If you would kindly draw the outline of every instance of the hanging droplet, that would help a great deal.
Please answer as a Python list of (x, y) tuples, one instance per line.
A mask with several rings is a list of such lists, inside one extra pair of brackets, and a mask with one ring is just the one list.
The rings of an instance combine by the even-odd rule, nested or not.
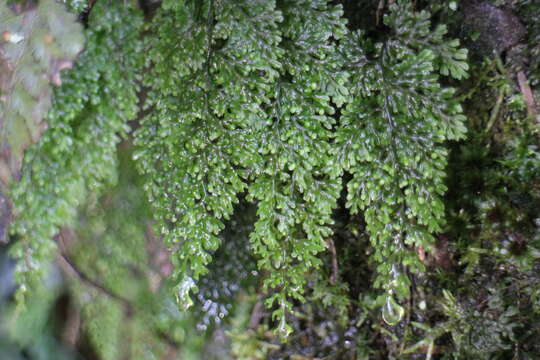
[(286, 341), (288, 337), (291, 333), (292, 332), (292, 328), (287, 323), (284, 315), (282, 315), (280, 320), (280, 324), (277, 330), (278, 330), (278, 334), (280, 338), (281, 342), (286, 342)]
[(390, 289), (395, 288), (398, 286), (398, 279), (400, 276), (400, 272), (398, 266), (395, 264), (393, 264), (391, 268), (390, 274), (392, 279), (389, 285), (389, 287)]
[(382, 309), (382, 315), (383, 319), (387, 324), (391, 326), (395, 326), (403, 317), (405, 312), (402, 306), (396, 302), (390, 293), (387, 297), (386, 302)]
[(190, 308), (193, 304), (193, 302), (189, 295), (190, 291), (194, 288), (196, 288), (196, 284), (192, 278), (187, 276), (180, 283), (177, 287), (177, 301), (183, 310), (185, 311)]

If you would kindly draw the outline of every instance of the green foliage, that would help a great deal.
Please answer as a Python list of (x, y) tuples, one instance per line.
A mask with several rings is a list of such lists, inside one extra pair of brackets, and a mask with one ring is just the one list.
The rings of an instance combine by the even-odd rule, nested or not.
[[(255, 2), (207, 1), (203, 2), (165, 2), (149, 28), (159, 40), (148, 42), (147, 65), (152, 67), (144, 79), (149, 88), (147, 106), (150, 111), (136, 135), (140, 150), (135, 156), (148, 181), (145, 186), (154, 207), (159, 226), (167, 244), (178, 255), (173, 258), (179, 300), (187, 306), (193, 304), (188, 295), (212, 258), (208, 252), (218, 249), (220, 242), (218, 235), (224, 226), (223, 221), (231, 216), (239, 192), (246, 190), (246, 180), (260, 161), (253, 132), (265, 121), (263, 103), (269, 101), (265, 91), (276, 77), (280, 51), (276, 47), (280, 35), (274, 30), (280, 17), (272, 2), (260, 1)], [(182, 34), (179, 38), (170, 34)]]
[(11, 325), (9, 334), (12, 339), (23, 346), (29, 346), (44, 332), (47, 326), (49, 313), (54, 304), (60, 285), (59, 278), (57, 275), (55, 279), (44, 284), (35, 290), (36, 296), (30, 300), (29, 307), (29, 311), (20, 312), (20, 309), (15, 309), (7, 320)]
[[(433, 326), (417, 323), (412, 324), (423, 331), (420, 341), (406, 351), (413, 353), (426, 346), (436, 347), (449, 333), (453, 344), (444, 358), (473, 359), (534, 358), (538, 348), (531, 339), (537, 336), (538, 310), (538, 280), (536, 275), (539, 251), (538, 204), (539, 199), (538, 174), (539, 167), (537, 127), (527, 117), (526, 107), (521, 96), (506, 75), (506, 70), (494, 61), (486, 61), (476, 66), (478, 81), (466, 95), (468, 101), (466, 110), (469, 115), (469, 128), (473, 130), (471, 140), (455, 149), (449, 171), (451, 192), (447, 199), (450, 236), (455, 239), (456, 251), (464, 271), (455, 278), (447, 278), (440, 282), (453, 291), (443, 291), (441, 298), (430, 300), (445, 319), (436, 321)], [(483, 109), (485, 105), (473, 99), (487, 97), (500, 99), (490, 112)], [(522, 314), (527, 314), (527, 326)]]
[[(428, 12), (415, 13), (407, 1), (394, 4), (384, 22), (393, 30), (383, 44), (362, 40), (361, 32), (348, 36), (341, 8), (322, 1), (292, 1), (277, 2), (187, 1), (178, 3), (165, 1), (146, 30), (151, 36), (144, 42), (147, 69), (143, 81), (148, 88), (145, 107), (146, 113), (136, 134), (137, 161), (164, 240), (174, 254), (172, 262), (178, 300), (186, 307), (193, 303), (188, 294), (196, 287), (221, 242), (220, 235), (238, 202), (238, 194), (243, 193), (257, 205), (257, 217), (250, 240), (260, 270), (265, 273), (264, 289), (274, 291), (267, 300), (283, 336), (291, 331), (285, 320), (295, 300), (303, 301), (307, 273), (322, 264), (318, 254), (326, 248), (326, 240), (332, 233), (332, 214), (340, 194), (343, 169), (354, 174), (348, 185), (348, 206), (355, 212), (363, 209), (376, 251), (374, 258), (380, 263), (376, 285), (405, 297), (409, 291), (403, 265), (415, 272), (424, 268), (409, 246), (430, 248), (432, 233), (441, 231), (443, 208), (441, 200), (446, 152), (440, 145), (445, 139), (460, 139), (464, 131), (459, 106), (452, 97), (453, 91), (440, 86), (436, 71), (459, 78), (465, 77), (464, 51), (457, 48), (458, 42), (443, 42), (444, 25), (431, 32)], [(49, 119), (55, 127), (26, 159), (30, 170), (16, 190), (18, 220), (14, 230), (23, 237), (12, 253), (25, 260), (17, 266), (21, 283), (36, 281), (33, 272), (42, 268), (32, 264), (49, 260), (55, 244), (50, 240), (62, 225), (74, 221), (78, 204), (108, 181), (114, 181), (115, 145), (137, 111), (136, 80), (139, 68), (137, 34), (141, 23), (126, 5), (115, 5), (112, 12), (102, 4), (92, 9), (88, 35), (89, 45), (76, 70), (60, 91)], [(132, 18), (128, 25), (114, 13), (124, 11)], [(33, 183), (41, 185), (38, 193), (25, 190)], [(336, 109), (347, 103), (337, 123)], [(113, 54), (113, 61), (105, 61), (104, 54)], [(37, 218), (47, 220), (37, 225)]]
[[(303, 300), (302, 296), (306, 272), (322, 263), (316, 255), (326, 248), (325, 238), (331, 235), (332, 214), (340, 189), (340, 168), (333, 158), (333, 150), (330, 143), (333, 136), (331, 130), (335, 122), (332, 116), (334, 109), (331, 104), (331, 98), (340, 105), (348, 93), (344, 85), (346, 75), (341, 72), (332, 40), (341, 38), (345, 32), (340, 7), (327, 7), (327, 1), (291, 1), (283, 3), (283, 40), (281, 46), (285, 54), (283, 60), (283, 73), (273, 90), (272, 96), (275, 100), (269, 115), (271, 120), (262, 134), (259, 149), (263, 156), (263, 170), (250, 188), (250, 198), (258, 200), (258, 220), (251, 238), (255, 253), (260, 256), (259, 267), (269, 272), (264, 286), (280, 289), (265, 302), (278, 307), (273, 315), (280, 321), (279, 330), (284, 336), (291, 331), (285, 322), (285, 315), (292, 305), (289, 298)], [(297, 22), (299, 16), (303, 21)]]
[(88, 2), (85, 0), (59, 0), (64, 3), (65, 3), (69, 10), (71, 10), (73, 13), (78, 14), (82, 13), (88, 6)]
[(142, 20), (140, 14), (121, 3), (101, 1), (93, 10), (87, 35), (87, 48), (80, 58), (74, 71), (70, 72), (57, 92), (53, 106), (47, 118), (50, 128), (44, 135), (40, 143), (28, 151), (25, 158), (25, 168), (21, 181), (12, 190), (17, 218), (12, 231), (21, 238), (11, 251), (14, 257), (21, 260), (17, 267), (17, 276), (22, 286), (19, 292), (20, 297), (34, 284), (39, 282), (47, 264), (53, 257), (57, 244), (52, 240), (61, 226), (71, 224), (76, 218), (77, 208), (89, 194), (98, 191), (106, 183), (114, 183), (116, 175), (116, 145), (128, 129), (127, 121), (134, 118), (137, 112), (136, 79), (139, 68), (137, 34)]
[(122, 329), (119, 326), (123, 321), (122, 307), (113, 301), (105, 298), (92, 299), (93, 300), (84, 306), (82, 314), (88, 319), (86, 326), (86, 330), (89, 334), (89, 339), (97, 348), (102, 359), (107, 360), (118, 359), (121, 351), (119, 344), (120, 342)]
[(514, 329), (517, 325), (512, 318), (519, 312), (512, 306), (505, 309), (501, 303), (501, 298), (494, 293), (487, 303), (487, 309), (481, 313), (458, 303), (455, 297), (447, 291), (443, 291), (444, 296), (441, 302), (443, 312), (449, 319), (440, 323), (434, 328), (426, 328), (423, 324), (416, 323), (412, 324), (426, 330), (423, 340), (406, 350), (406, 353), (412, 353), (420, 347), (424, 346), (433, 348), (435, 340), (447, 332), (451, 334), (455, 349), (453, 354), (455, 358), (468, 358), (491, 359), (493, 354), (499, 351), (511, 349), (510, 345), (505, 343), (506, 339), (515, 340)]
[[(453, 97), (454, 89), (442, 87), (435, 71), (448, 72), (460, 78), (467, 66), (460, 62), (464, 52), (449, 46), (441, 46), (444, 27), (431, 32), (427, 12), (413, 14), (409, 2), (401, 1), (391, 7), (391, 13), (384, 20), (390, 31), (389, 37), (382, 43), (371, 43), (361, 31), (352, 34), (343, 47), (352, 76), (352, 100), (342, 112), (341, 123), (337, 135), (340, 162), (345, 170), (351, 172), (352, 178), (348, 183), (347, 205), (353, 213), (363, 211), (374, 250), (374, 257), (379, 263), (375, 286), (387, 289), (390, 294), (396, 292), (401, 299), (409, 296), (410, 283), (404, 272), (403, 265), (413, 272), (423, 271), (424, 267), (414, 250), (419, 247), (429, 249), (434, 242), (433, 233), (441, 232), (444, 224), (444, 206), (441, 198), (446, 190), (444, 181), (447, 151), (443, 145), (444, 140), (464, 138), (465, 129), (461, 107)], [(433, 51), (431, 44), (439, 45)]]
[(529, 74), (531, 78), (531, 82), (534, 86), (538, 86), (540, 83), (540, 24), (535, 20), (540, 10), (540, 4), (532, 0), (519, 0), (514, 4), (522, 18), (528, 29), (526, 42), (528, 50)]
[(75, 22), (74, 17), (53, 0), (44, 0), (29, 10), (20, 14), (9, 8), (5, 0), (0, 5), (0, 85), (0, 199), (1, 210), (0, 241), (5, 239), (5, 218), (9, 217), (5, 208), (9, 195), (8, 187), (19, 179), (24, 150), (37, 141), (48, 124), (43, 120), (51, 103), (51, 84), (61, 85), (60, 71), (72, 66), (72, 61), (82, 49), (83, 41), (81, 26)]
[(181, 329), (178, 324), (186, 321), (179, 315), (175, 305), (173, 314), (169, 314), (167, 303), (173, 303), (165, 287), (169, 264), (162, 259), (168, 255), (161, 246), (160, 239), (152, 235), (150, 210), (142, 187), (143, 183), (135, 170), (128, 144), (124, 142), (118, 149), (118, 170), (122, 175), (116, 185), (99, 196), (92, 194), (85, 207), (80, 210), (78, 225), (73, 233), (63, 235), (62, 245), (69, 248), (63, 250), (63, 258), (69, 259), (72, 270), (67, 273), (70, 277), (70, 291), (76, 304), (81, 310), (82, 331), (101, 359), (144, 358), (158, 358), (165, 353), (169, 342), (183, 338), (178, 333)]
[[(11, 326), (0, 320), (0, 335), (33, 353), (50, 339), (39, 331), (63, 340), (68, 332), (78, 336), (76, 348), (86, 356), (104, 359), (304, 359), (308, 358), (409, 359), (536, 359), (540, 319), (540, 185), (538, 128), (526, 114), (531, 111), (530, 98), (514, 79), (521, 70), (537, 93), (537, 61), (526, 57), (535, 52), (537, 6), (533, 0), (490, 0), (490, 13), (501, 14), (494, 6), (512, 6), (530, 32), (524, 43), (485, 61), (465, 61), (469, 51), (450, 37), (472, 38), (459, 23), (467, 2), (341, 0), (197, 0), (85, 1), (61, 1), (84, 22), (88, 46), (56, 93), (45, 121), (50, 126), (38, 144), (26, 151), (21, 182), (12, 188), (16, 219), (11, 238), (19, 291), (15, 302), (5, 295), (4, 264), (0, 263), (0, 306)], [(67, 15), (58, 4), (45, 1), (9, 4), (25, 16), (48, 4)], [(48, 96), (50, 77), (40, 91)], [(25, 299), (28, 311), (13, 304)], [(493, 19), (478, 19), (486, 29)]]
[[(174, 6), (166, 2), (154, 20), (153, 30), (162, 41), (149, 43), (149, 64), (151, 68), (145, 82), (150, 86), (148, 105), (151, 111), (137, 134), (141, 169), (150, 181), (146, 186), (167, 242), (179, 255), (175, 268), (180, 300), (190, 306), (188, 294), (198, 278), (207, 271), (211, 251), (220, 245), (218, 234), (224, 227), (223, 220), (231, 215), (238, 193), (246, 190), (248, 181), (253, 180), (249, 188), (249, 199), (258, 200), (258, 219), (251, 240), (255, 254), (260, 257), (259, 268), (270, 271), (265, 283), (267, 287), (281, 289), (268, 303), (280, 306), (275, 314), (284, 322), (285, 313), (290, 307), (289, 297), (300, 299), (306, 270), (320, 263), (315, 255), (325, 248), (324, 237), (329, 235), (330, 215), (339, 191), (339, 168), (331, 162), (330, 140), (333, 121), (330, 96), (341, 104), (346, 93), (343, 76), (334, 77), (339, 64), (334, 61), (334, 47), (329, 43), (331, 36), (339, 38), (345, 31), (339, 8), (329, 10), (325, 1), (308, 2), (292, 1), (283, 3), (278, 11), (273, 2), (209, 2), (196, 5), (189, 2)], [(178, 43), (166, 34), (189, 33)], [(300, 12), (306, 25), (295, 20)]]

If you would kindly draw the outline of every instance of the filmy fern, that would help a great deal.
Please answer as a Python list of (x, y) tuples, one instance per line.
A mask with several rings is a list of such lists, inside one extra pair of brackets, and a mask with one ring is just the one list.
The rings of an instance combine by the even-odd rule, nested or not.
[[(77, 63), (76, 69), (67, 76), (61, 88), (57, 91), (53, 106), (47, 117), (50, 128), (44, 135), (39, 144), (29, 150), (26, 155), (23, 176), (20, 183), (12, 190), (17, 218), (12, 230), (22, 239), (13, 248), (13, 254), (18, 260), (17, 275), (21, 283), (26, 286), (36, 282), (54, 253), (57, 244), (53, 239), (61, 226), (69, 224), (75, 220), (78, 206), (86, 199), (88, 192), (98, 191), (103, 184), (114, 182), (116, 175), (116, 145), (128, 129), (127, 121), (134, 118), (138, 110), (137, 86), (135, 82), (139, 66), (137, 54), (138, 31), (142, 18), (140, 14), (126, 5), (113, 1), (100, 1), (93, 10), (87, 35), (88, 39), (87, 46)], [(25, 287), (18, 294), (23, 295)]]
[(72, 67), (72, 61), (82, 49), (83, 39), (81, 26), (75, 22), (75, 17), (53, 0), (44, 0), (21, 13), (15, 4), (9, 7), (5, 0), (0, 5), (0, 177), (0, 241), (5, 240), (6, 228), (5, 220), (10, 218), (9, 187), (19, 179), (24, 150), (37, 141), (48, 124), (43, 121), (51, 102), (52, 84), (59, 86), (61, 82), (60, 71)]
[[(409, 359), (416, 358), (537, 358), (540, 317), (540, 182), (540, 156), (536, 122), (529, 115), (538, 113), (538, 0), (428, 1), (396, 0), (0, 0), (0, 238), (10, 220), (11, 199), (16, 217), (8, 249), (0, 243), (0, 357), (11, 356), (10, 348), (25, 348), (25, 358), (84, 356), (108, 359), (222, 358), (229, 355), (241, 358)], [(513, 37), (512, 46), (495, 60), (476, 58), (501, 48), (496, 35)], [(474, 7), (480, 32), (462, 23)], [(469, 75), (465, 51), (453, 36), (461, 36), (472, 52)], [(16, 265), (20, 290), (18, 300), (11, 297), (16, 285), (9, 281)], [(295, 331), (284, 344), (268, 330), (278, 328), (282, 336)], [(508, 19), (519, 32), (499, 28)], [(465, 113), (469, 136), (457, 145), (451, 141), (465, 137)], [(18, 177), (24, 149), (25, 162), (20, 183)], [(18, 307), (22, 294), (27, 308)], [(59, 350), (73, 345), (73, 352)]]
[[(453, 97), (453, 90), (440, 85), (439, 74), (462, 78), (466, 76), (465, 52), (456, 41), (444, 41), (444, 25), (432, 30), (428, 12), (415, 12), (408, 0), (393, 3), (384, 23), (392, 30), (383, 42), (371, 42), (362, 32), (348, 33), (342, 9), (327, 0), (240, 1), (226, 0), (182, 1), (164, 0), (140, 40), (141, 15), (129, 5), (101, 0), (93, 6), (88, 31), (88, 46), (73, 73), (58, 92), (48, 119), (53, 126), (39, 145), (28, 154), (24, 178), (15, 191), (18, 219), (14, 231), (23, 238), (15, 247), (21, 283), (29, 283), (56, 246), (52, 239), (61, 225), (71, 222), (87, 193), (115, 180), (115, 146), (127, 129), (127, 121), (137, 116), (137, 82), (139, 74), (145, 87), (140, 94), (146, 99), (139, 127), (135, 133), (136, 159), (163, 239), (172, 252), (174, 292), (185, 309), (194, 302), (190, 299), (222, 240), (220, 235), (241, 197), (256, 204), (258, 213), (249, 242), (264, 276), (264, 289), (271, 293), (267, 300), (284, 336), (291, 331), (285, 320), (295, 301), (303, 301), (307, 273), (322, 264), (318, 254), (325, 250), (345, 171), (353, 175), (348, 184), (348, 205), (354, 213), (363, 211), (375, 251), (373, 258), (379, 263), (376, 285), (405, 298), (409, 284), (404, 267), (414, 272), (424, 269), (414, 250), (419, 247), (430, 248), (434, 233), (442, 231), (444, 210), (441, 197), (445, 190), (443, 181), (447, 152), (442, 143), (463, 137), (465, 131), (460, 107)], [(143, 49), (147, 59), (143, 67), (139, 55)], [(400, 312), (390, 296), (390, 310)]]
[[(331, 37), (339, 38), (346, 32), (339, 8), (329, 8), (326, 1), (285, 1), (277, 10), (275, 2), (248, 2), (210, 1), (199, 3), (187, 2), (164, 4), (162, 12), (156, 17), (153, 29), (163, 40), (149, 48), (151, 69), (146, 81), (151, 86), (149, 105), (153, 108), (138, 134), (142, 171), (149, 175), (148, 191), (155, 204), (164, 234), (181, 261), (176, 263), (180, 300), (192, 303), (186, 296), (197, 279), (205, 273), (210, 257), (208, 253), (219, 246), (218, 234), (223, 228), (222, 218), (230, 217), (238, 193), (245, 191), (249, 181), (249, 198), (258, 201), (259, 217), (251, 238), (255, 253), (260, 257), (259, 268), (270, 271), (265, 283), (267, 287), (281, 289), (267, 303), (280, 305), (276, 313), (284, 321), (285, 310), (291, 307), (287, 296), (300, 299), (305, 271), (321, 261), (314, 256), (325, 248), (324, 237), (329, 235), (330, 216), (339, 192), (339, 168), (331, 162), (332, 112), (330, 96), (342, 103), (345, 94), (344, 75), (334, 76), (339, 64), (334, 61)], [(171, 33), (184, 34), (180, 42), (166, 35)], [(303, 21), (296, 21), (299, 13)]]
[(188, 293), (200, 276), (204, 274), (211, 257), (208, 252), (217, 249), (220, 243), (218, 233), (224, 228), (223, 221), (231, 215), (238, 193), (246, 189), (246, 181), (261, 161), (258, 154), (255, 132), (266, 120), (263, 104), (269, 102), (266, 90), (277, 76), (279, 50), (277, 45), (279, 34), (275, 29), (280, 16), (275, 10), (273, 2), (261, 1), (181, 1), (166, 1), (151, 28), (161, 40), (149, 42), (148, 65), (152, 67), (144, 81), (150, 87), (148, 102), (151, 112), (143, 121), (136, 138), (141, 151), (135, 156), (140, 162), (140, 167), (149, 180), (146, 186), (165, 240), (177, 255), (173, 259), (178, 286), (179, 300), (189, 307), (192, 303)]
[(341, 103), (347, 94), (345, 73), (341, 72), (333, 41), (342, 37), (345, 32), (345, 25), (340, 7), (330, 7), (327, 1), (286, 1), (281, 3), (284, 20), (282, 25), (283, 39), (281, 46), (284, 51), (282, 75), (274, 86), (272, 96), (274, 100), (269, 109), (269, 122), (260, 137), (259, 149), (264, 159), (263, 169), (249, 189), (250, 198), (258, 200), (258, 218), (251, 238), (255, 253), (260, 256), (259, 267), (268, 271), (265, 286), (280, 289), (267, 300), (267, 304), (277, 306), (274, 316), (280, 320), (279, 330), (285, 335), (290, 331), (285, 321), (285, 313), (291, 310), (290, 298), (303, 300), (306, 272), (322, 263), (316, 255), (326, 248), (325, 238), (331, 235), (332, 213), (340, 191), (340, 170), (337, 163), (333, 161), (333, 149), (331, 145), (334, 108), (331, 103), (331, 99)]
[[(362, 32), (353, 33), (343, 46), (352, 78), (352, 100), (343, 111), (336, 141), (340, 149), (340, 164), (354, 176), (348, 183), (347, 204), (353, 212), (363, 211), (374, 250), (374, 258), (378, 263), (375, 285), (387, 289), (390, 294), (395, 292), (402, 298), (408, 297), (410, 284), (403, 266), (414, 272), (423, 270), (423, 266), (415, 252), (415, 248), (422, 247), (428, 250), (434, 242), (433, 234), (442, 231), (444, 223), (444, 207), (441, 197), (446, 189), (444, 180), (447, 151), (442, 143), (446, 140), (463, 138), (465, 131), (460, 105), (453, 99), (454, 89), (442, 87), (437, 76), (437, 70), (463, 78), (466, 67), (461, 61), (463, 52), (452, 45), (434, 53), (433, 48), (441, 49), (442, 37), (444, 29), (439, 28), (432, 32), (426, 13), (414, 14), (409, 2), (399, 1), (391, 6), (391, 13), (383, 19), (390, 30), (389, 38), (381, 43), (371, 43)], [(399, 310), (390, 296), (387, 305), (387, 317)]]

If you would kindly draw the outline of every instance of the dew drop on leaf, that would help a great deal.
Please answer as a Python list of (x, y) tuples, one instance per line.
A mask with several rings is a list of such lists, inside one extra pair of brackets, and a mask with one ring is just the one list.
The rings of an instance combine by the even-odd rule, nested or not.
[(191, 289), (196, 286), (194, 280), (190, 277), (185, 277), (179, 285), (177, 295), (177, 301), (184, 311), (190, 308), (193, 304), (193, 302), (189, 295)]
[(383, 319), (387, 324), (391, 326), (395, 326), (402, 319), (404, 315), (404, 311), (403, 307), (396, 302), (390, 293), (387, 297), (386, 302), (382, 309), (382, 315)]
[(278, 330), (278, 334), (282, 342), (286, 342), (287, 338), (288, 338), (292, 331), (292, 330), (291, 326), (287, 324), (286, 320), (284, 315), (282, 315), (280, 320), (280, 324), (277, 330)]

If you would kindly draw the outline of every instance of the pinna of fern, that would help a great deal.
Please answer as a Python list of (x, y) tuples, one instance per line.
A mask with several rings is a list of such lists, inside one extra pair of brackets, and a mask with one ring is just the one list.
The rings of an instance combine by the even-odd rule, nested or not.
[[(162, 40), (149, 42), (149, 72), (146, 81), (150, 88), (148, 106), (150, 110), (137, 134), (139, 167), (149, 180), (146, 187), (155, 208), (165, 239), (178, 255), (174, 257), (179, 300), (190, 305), (189, 292), (206, 269), (211, 252), (219, 246), (218, 234), (223, 228), (223, 220), (231, 215), (238, 193), (248, 190), (248, 198), (258, 203), (258, 220), (250, 239), (261, 268), (269, 271), (264, 286), (278, 290), (267, 303), (279, 306), (275, 314), (284, 323), (286, 310), (290, 309), (289, 297), (301, 300), (305, 272), (321, 262), (315, 255), (325, 248), (324, 238), (330, 234), (331, 213), (339, 192), (338, 168), (332, 165), (331, 130), (334, 120), (330, 97), (342, 103), (346, 93), (344, 73), (336, 77), (339, 68), (333, 56), (332, 36), (338, 38), (346, 32), (340, 8), (327, 6), (327, 1), (294, 1), (280, 2), (278, 9), (275, 2), (241, 2), (219, 1), (164, 3), (151, 28)], [(172, 33), (185, 35), (178, 40)]]
[[(445, 27), (438, 27), (432, 32), (427, 12), (415, 13), (407, 0), (393, 3), (384, 23), (392, 30), (387, 40), (376, 44), (365, 39), (362, 33), (347, 33), (341, 8), (325, 0), (247, 1), (218, 0), (192, 1), (164, 1), (151, 23), (145, 41), (146, 69), (142, 79), (148, 90), (143, 120), (135, 134), (137, 150), (135, 157), (164, 239), (172, 252), (177, 299), (187, 308), (192, 302), (189, 297), (221, 242), (219, 235), (242, 193), (257, 205), (257, 219), (249, 241), (265, 275), (264, 288), (273, 292), (267, 301), (285, 336), (290, 330), (285, 320), (294, 300), (303, 300), (306, 273), (322, 263), (317, 255), (326, 248), (325, 238), (331, 236), (332, 214), (337, 205), (344, 169), (353, 175), (348, 185), (348, 205), (354, 213), (363, 211), (375, 251), (373, 258), (379, 265), (375, 284), (402, 299), (408, 295), (409, 281), (405, 272), (424, 269), (413, 248), (421, 246), (427, 249), (434, 243), (433, 234), (441, 231), (444, 223), (441, 197), (446, 189), (443, 183), (447, 152), (443, 142), (464, 137), (463, 116), (450, 88), (441, 87), (438, 74), (466, 77), (463, 51), (455, 41), (444, 41)], [(125, 5), (116, 5), (113, 11), (104, 11), (105, 2), (93, 9), (89, 27), (89, 45), (76, 70), (59, 92), (49, 121), (56, 126), (28, 156), (26, 173), (17, 191), (20, 217), (14, 230), (34, 243), (54, 247), (51, 239), (61, 225), (74, 219), (76, 207), (84, 199), (84, 193), (114, 178), (115, 144), (137, 112), (136, 80), (141, 68), (137, 54), (138, 32), (142, 22), (138, 15), (127, 24), (120, 11), (127, 11)], [(36, 248), (22, 240), (14, 252), (19, 255), (34, 253)], [(28, 188), (39, 181), (44, 184), (37, 203)], [(104, 60), (106, 54), (115, 54), (114, 61)], [(37, 218), (47, 219), (45, 226), (38, 225)], [(346, 103), (339, 116), (334, 111)], [(47, 258), (48, 249), (36, 258)]]
[(156, 217), (165, 241), (174, 251), (173, 261), (179, 301), (189, 308), (192, 302), (188, 295), (195, 283), (207, 270), (206, 266), (211, 260), (210, 252), (217, 249), (220, 244), (219, 233), (224, 227), (223, 221), (231, 215), (239, 193), (246, 189), (246, 181), (261, 164), (255, 134), (266, 120), (264, 105), (269, 102), (267, 91), (278, 75), (280, 50), (277, 46), (280, 38), (276, 23), (282, 19), (280, 13), (276, 11), (274, 2), (262, 1), (212, 1), (165, 1), (149, 28), (160, 39), (152, 38), (148, 43), (148, 64), (150, 69), (144, 80), (149, 89), (147, 105), (149, 111), (136, 135), (136, 142), (139, 148), (136, 158), (140, 169), (148, 181), (145, 187), (156, 212)]
[(342, 112), (340, 127), (337, 131), (336, 145), (340, 148), (339, 163), (353, 176), (348, 183), (347, 205), (353, 213), (363, 211), (374, 252), (373, 259), (378, 263), (375, 286), (386, 289), (389, 295), (383, 311), (387, 321), (393, 325), (403, 312), (392, 297), (396, 293), (399, 299), (408, 298), (410, 282), (406, 273), (423, 271), (424, 267), (415, 252), (415, 248), (422, 247), (429, 250), (435, 241), (433, 234), (442, 232), (444, 224), (444, 208), (442, 197), (446, 189), (444, 178), (448, 152), (444, 145), (444, 141), (462, 139), (465, 133), (464, 119), (460, 105), (453, 96), (455, 90), (441, 86), (437, 73), (450, 74), (459, 78), (465, 76), (464, 50), (459, 49), (454, 42), (446, 43), (443, 37), (445, 30), (441, 27), (431, 31), (428, 13), (414, 13), (409, 1), (398, 1), (390, 6), (390, 12), (383, 20), (390, 29), (389, 37), (381, 43), (373, 43), (361, 32), (352, 33), (341, 46), (351, 74), (351, 100)]
[(341, 184), (339, 167), (333, 160), (334, 154), (332, 145), (334, 118), (334, 108), (331, 102), (342, 103), (347, 95), (345, 72), (340, 71), (335, 41), (346, 33), (341, 7), (328, 5), (328, 1), (286, 1), (279, 4), (284, 18), (281, 28), (284, 40), (279, 44), (284, 51), (282, 75), (274, 86), (269, 114), (271, 121), (260, 136), (261, 141), (260, 148), (264, 161), (264, 171), (258, 175), (249, 190), (250, 198), (258, 200), (258, 219), (251, 237), (254, 252), (260, 257), (259, 266), (268, 272), (264, 287), (277, 290), (267, 301), (267, 305), (276, 307), (273, 317), (279, 321), (279, 330), (283, 336), (291, 331), (284, 316), (292, 309), (292, 299), (304, 301), (305, 273), (320, 266), (321, 262), (317, 255), (326, 248), (325, 239), (331, 235), (332, 211), (337, 205)]
[(57, 249), (54, 237), (62, 226), (75, 222), (78, 208), (85, 200), (89, 192), (100, 191), (104, 185), (114, 183), (116, 178), (116, 146), (128, 129), (127, 121), (134, 118), (138, 110), (137, 86), (135, 80), (139, 71), (138, 32), (142, 22), (142, 15), (130, 6), (114, 1), (100, 1), (93, 10), (89, 23), (86, 48), (78, 60), (75, 69), (64, 77), (62, 87), (57, 89), (52, 107), (46, 118), (50, 127), (39, 142), (26, 152), (22, 180), (11, 189), (17, 217), (12, 227), (13, 233), (19, 236), (19, 241), (12, 247), (12, 254), (19, 260), (16, 271), (19, 282), (22, 286), (19, 295), (23, 295), (25, 289), (39, 283), (42, 275)]
[(84, 41), (82, 34), (82, 27), (75, 22), (75, 17), (54, 0), (45, 0), (37, 4), (31, 4), (25, 8), (18, 4), (3, 1), (0, 5), (0, 176), (0, 242), (6, 241), (7, 229), (13, 213), (10, 187), (19, 180), (24, 152), (28, 147), (37, 142), (47, 126), (44, 118), (51, 104), (52, 85), (61, 85), (61, 71), (71, 67), (74, 59), (82, 49)]

